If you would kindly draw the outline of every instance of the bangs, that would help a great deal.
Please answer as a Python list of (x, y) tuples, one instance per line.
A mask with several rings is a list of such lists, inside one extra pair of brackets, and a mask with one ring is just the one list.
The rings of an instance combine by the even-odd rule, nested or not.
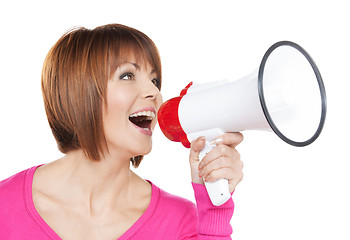
[(119, 34), (113, 36), (109, 43), (108, 52), (108, 60), (110, 68), (109, 71), (109, 76), (110, 78), (113, 74), (122, 63), (132, 61), (142, 67), (147, 68), (147, 64), (154, 70), (157, 75), (157, 77), (160, 81), (159, 90), (161, 87), (161, 62), (159, 54), (157, 49), (155, 45), (151, 39), (145, 37), (142, 33), (125, 31)]

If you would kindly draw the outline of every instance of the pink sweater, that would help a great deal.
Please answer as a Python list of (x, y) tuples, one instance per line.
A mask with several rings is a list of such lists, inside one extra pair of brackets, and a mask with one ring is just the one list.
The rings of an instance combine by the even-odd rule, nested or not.
[[(219, 207), (214, 207), (211, 203), (204, 186), (199, 184), (192, 184), (194, 189), (197, 206), (188, 200), (170, 194), (160, 189), (152, 183), (152, 193), (150, 205), (141, 217), (135, 222), (133, 226), (122, 235), (118, 240), (134, 239), (151, 240), (193, 239), (212, 240), (217, 239), (224, 240), (229, 239), (232, 232), (230, 222), (233, 212), (234, 206), (232, 198), (226, 203)], [(15, 240), (19, 239), (24, 240), (62, 240), (40, 216), (34, 206), (32, 198), (32, 183), (33, 177), (36, 167), (32, 167), (0, 182), (0, 240)]]

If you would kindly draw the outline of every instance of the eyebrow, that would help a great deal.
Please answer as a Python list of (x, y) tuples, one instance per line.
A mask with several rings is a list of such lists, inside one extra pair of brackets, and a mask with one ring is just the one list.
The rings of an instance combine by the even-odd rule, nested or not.
[[(128, 64), (133, 65), (136, 69), (136, 70), (140, 71), (141, 69), (140, 65), (136, 64), (138, 63), (131, 62), (125, 61), (127, 62), (122, 62), (120, 65), (120, 66), (124, 64)], [(158, 72), (157, 71), (156, 69), (152, 69), (151, 73), (149, 74), (153, 74)]]
[[(141, 70), (141, 68), (137, 63), (129, 62), (125, 62), (121, 64), (125, 64), (124, 63), (133, 65), (137, 70)], [(152, 69), (151, 73), (150, 74), (156, 73), (156, 69)]]
[(127, 62), (133, 65), (137, 70), (140, 70), (141, 68), (138, 64), (130, 62)]

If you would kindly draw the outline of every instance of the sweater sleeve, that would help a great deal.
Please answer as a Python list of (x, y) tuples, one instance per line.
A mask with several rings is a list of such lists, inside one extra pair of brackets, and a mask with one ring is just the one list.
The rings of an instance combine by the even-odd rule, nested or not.
[(234, 203), (231, 197), (227, 202), (220, 206), (214, 206), (211, 202), (205, 187), (204, 185), (192, 183), (195, 195), (196, 203), (197, 203), (198, 221), (197, 229), (198, 233), (198, 240), (227, 240), (231, 239), (230, 235), (232, 234), (232, 228), (230, 224), (234, 209)]

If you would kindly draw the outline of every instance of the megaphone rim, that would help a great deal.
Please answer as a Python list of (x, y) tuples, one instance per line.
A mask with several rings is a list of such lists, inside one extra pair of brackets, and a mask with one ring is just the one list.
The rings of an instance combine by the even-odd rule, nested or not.
[[(322, 77), (318, 68), (316, 64), (309, 54), (305, 51), (302, 47), (295, 43), (290, 41), (281, 41), (275, 43), (268, 49), (264, 55), (259, 68), (258, 75), (258, 92), (261, 105), (265, 116), (269, 124), (272, 129), (282, 140), (291, 145), (299, 147), (307, 146), (316, 140), (319, 136), (322, 131), (325, 122), (327, 105), (325, 88)], [(304, 55), (313, 69), (318, 83), (321, 96), (322, 105), (321, 108), (321, 115), (319, 124), (317, 129), (311, 138), (305, 141), (295, 141), (289, 138), (282, 133), (278, 128), (274, 122), (268, 110), (267, 105), (265, 99), (263, 85), (263, 76), (266, 62), (272, 52), (277, 48), (283, 46), (289, 46), (294, 48)]]

